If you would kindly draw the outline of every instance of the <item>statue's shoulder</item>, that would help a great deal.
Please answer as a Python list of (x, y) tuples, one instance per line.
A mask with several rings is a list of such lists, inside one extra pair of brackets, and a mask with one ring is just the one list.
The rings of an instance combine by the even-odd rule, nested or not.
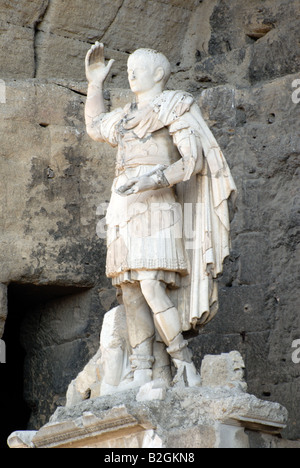
[(152, 104), (155, 106), (156, 105), (162, 105), (166, 107), (169, 106), (173, 106), (181, 102), (186, 101), (194, 101), (194, 97), (189, 93), (185, 91), (179, 90), (164, 90), (160, 95), (155, 98)]
[(188, 111), (192, 105), (195, 101), (193, 96), (189, 93), (181, 90), (164, 90), (160, 95), (156, 97), (152, 103), (152, 106), (155, 112), (159, 113), (159, 119), (166, 124), (171, 121), (176, 119)]

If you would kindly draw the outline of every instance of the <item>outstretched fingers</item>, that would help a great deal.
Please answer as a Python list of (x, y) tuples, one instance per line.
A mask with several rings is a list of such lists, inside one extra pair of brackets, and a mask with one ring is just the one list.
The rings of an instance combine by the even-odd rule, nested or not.
[(86, 68), (89, 66), (90, 62), (90, 58), (93, 51), (92, 48), (90, 48), (86, 55), (85, 60), (85, 64)]
[(110, 59), (107, 65), (107, 68), (108, 72), (109, 72), (112, 66), (115, 61), (114, 59)]
[(96, 63), (100, 63), (104, 64), (104, 47), (102, 43), (97, 42), (92, 46), (91, 50), (90, 48), (91, 53), (89, 57), (89, 64), (92, 65)]
[(114, 62), (113, 58), (105, 65), (104, 46), (102, 43), (96, 42), (90, 49), (87, 53), (85, 61), (86, 72), (87, 78), (90, 83), (91, 81), (98, 82), (103, 82), (106, 78)]

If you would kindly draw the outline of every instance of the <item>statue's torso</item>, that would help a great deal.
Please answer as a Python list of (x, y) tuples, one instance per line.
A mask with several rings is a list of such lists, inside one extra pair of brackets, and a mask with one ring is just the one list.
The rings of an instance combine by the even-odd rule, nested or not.
[[(178, 150), (174, 144), (168, 128), (164, 127), (152, 132), (147, 132), (146, 135), (141, 138), (135, 133), (135, 128), (127, 129), (123, 119), (121, 120), (117, 127), (118, 131), (118, 147), (117, 162), (116, 166), (117, 170), (117, 175), (125, 169), (129, 167), (135, 167), (141, 165), (147, 165), (151, 166), (159, 164), (169, 166), (181, 158)], [(135, 117), (135, 112), (125, 114), (125, 122), (130, 120)]]

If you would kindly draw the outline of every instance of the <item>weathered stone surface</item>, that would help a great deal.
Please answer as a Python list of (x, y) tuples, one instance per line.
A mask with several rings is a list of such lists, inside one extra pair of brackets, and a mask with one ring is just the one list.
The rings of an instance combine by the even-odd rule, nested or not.
[[(265, 402), (239, 390), (224, 388), (196, 387), (194, 388), (168, 389), (163, 400), (157, 399), (139, 401), (134, 390), (86, 401), (68, 408), (58, 408), (48, 423), (35, 434), (28, 434), (29, 446), (36, 448), (74, 448), (78, 447), (93, 448), (196, 448), (249, 448), (249, 438), (244, 429), (272, 434), (279, 434), (286, 423), (287, 415), (286, 409), (275, 403)], [(26, 434), (15, 433), (10, 436), (8, 442), (10, 446), (23, 448)]]
[[(51, 293), (49, 300), (31, 307), (24, 311), (20, 338), (22, 346), (26, 353), (24, 364), (26, 375), (26, 381), (24, 387), (24, 398), (32, 411), (29, 423), (32, 428), (36, 427), (42, 422), (46, 422), (49, 414), (54, 411), (56, 407), (65, 404), (66, 389), (71, 381), (75, 378), (82, 369), (82, 362), (87, 362), (89, 357), (96, 354), (99, 337), (100, 313), (98, 298), (97, 287), (88, 290), (70, 289), (72, 293), (61, 297), (53, 298)], [(85, 385), (90, 388), (85, 374)], [(96, 381), (94, 374), (89, 377)], [(40, 289), (36, 287), (36, 295)]]
[[(116, 2), (88, 2), (97, 9), (82, 8), (82, 2), (59, 2), (7, 0), (1, 2), (0, 79), (6, 79), (6, 104), (0, 103), (1, 165), (0, 207), (1, 229), (0, 257), (1, 263), (0, 282), (42, 285), (94, 286), (91, 341), (80, 341), (86, 350), (80, 355), (76, 332), (72, 358), (78, 367), (63, 379), (64, 392), (55, 398), (62, 398), (70, 382), (97, 351), (96, 322), (101, 326), (103, 312), (111, 308), (114, 294), (104, 275), (105, 245), (96, 235), (96, 225), (101, 216), (95, 214), (98, 206), (109, 199), (110, 184), (114, 173), (114, 152), (103, 145), (92, 142), (85, 134), (83, 114), (86, 86), (84, 76), (83, 56), (95, 39), (103, 39), (111, 58), (116, 59), (109, 83), (114, 108), (128, 100), (126, 69), (127, 53), (140, 46), (156, 47), (170, 56), (174, 70), (168, 88), (187, 89), (199, 98), (204, 112), (228, 160), (239, 189), (238, 208), (233, 220), (233, 249), (220, 284), (220, 313), (192, 344), (199, 369), (203, 355), (239, 350), (245, 359), (249, 391), (259, 397), (280, 402), (289, 409), (290, 421), (284, 436), (299, 439), (300, 367), (292, 362), (292, 341), (300, 338), (298, 286), (299, 254), (299, 128), (300, 104), (292, 103), (292, 83), (299, 78), (299, 59), (297, 14), (299, 6), (297, 0), (254, 0), (251, 4), (238, 0), (169, 1), (151, 2), (132, 1)], [(53, 400), (42, 418), (34, 424), (39, 427), (52, 410)], [(37, 398), (45, 393), (45, 384), (35, 387)], [(61, 335), (67, 336), (61, 320)], [(35, 357), (36, 366), (45, 371)], [(84, 315), (89, 333), (89, 319)], [(49, 379), (47, 385), (52, 389), (53, 382)], [(57, 351), (53, 346), (53, 360)], [(18, 292), (21, 302), (24, 295)]]
[(105, 314), (102, 325), (100, 337), (100, 346), (97, 352), (75, 379), (70, 384), (66, 396), (66, 406), (70, 407), (78, 402), (88, 398), (93, 398), (105, 394), (109, 394), (112, 390), (116, 391), (122, 379), (127, 375), (130, 370), (129, 361), (129, 347), (124, 306), (119, 305)]
[[(90, 142), (83, 129), (82, 117), (83, 97), (60, 85), (13, 82), (6, 84), (7, 103), (1, 116), (1, 125), (6, 137), (1, 148), (1, 171), (4, 181), (1, 187), (2, 210), (4, 223), (1, 247), (2, 251), (1, 257), (6, 259), (7, 264), (1, 271), (1, 282), (18, 281), (23, 277), (37, 278), (41, 275), (45, 277), (47, 282), (57, 283), (59, 276), (63, 277), (69, 268), (70, 283), (86, 281), (90, 284), (90, 256), (97, 254), (92, 244), (96, 243), (100, 261), (103, 254), (99, 250), (101, 243), (96, 234), (96, 209), (109, 195), (109, 186), (104, 180), (113, 174), (113, 156), (111, 151), (99, 152), (99, 147)], [(91, 190), (91, 173), (97, 175), (95, 190)], [(24, 145), (24, 134), (28, 139)], [(88, 163), (93, 159), (93, 167)]]
[(79, 0), (67, 0), (63, 2), (56, 0), (50, 1), (42, 22), (39, 22), (38, 29), (44, 32), (48, 32), (54, 35), (87, 41), (93, 41), (102, 36), (114, 20), (122, 4), (122, 0), (115, 0), (113, 3), (108, 0), (94, 0), (90, 1), (88, 6)]
[[(107, 310), (103, 308), (98, 292), (106, 290), (111, 299), (110, 307), (114, 299), (111, 287), (104, 277), (105, 255), (105, 243), (96, 235), (96, 226), (101, 217), (97, 215), (97, 209), (109, 196), (110, 185), (104, 181), (113, 176), (113, 152), (102, 153), (84, 134), (82, 109), (84, 96), (73, 91), (79, 88), (76, 84), (58, 83), (43, 83), (32, 81), (6, 81), (6, 104), (1, 106), (1, 131), (5, 135), (1, 147), (1, 241), (0, 245), (1, 265), (1, 282), (10, 285), (8, 312), (11, 316), (11, 321), (7, 322), (7, 333), (2, 337), (7, 341), (8, 357), (18, 348), (14, 340), (18, 340), (18, 333), (10, 333), (8, 328), (19, 325), (22, 319), (22, 342), (27, 354), (25, 365), (27, 376), (25, 380), (24, 393), (27, 404), (32, 410), (30, 426), (37, 427), (44, 422), (57, 405), (64, 401), (67, 386), (97, 349), (103, 313)], [(9, 357), (6, 370), (13, 372), (13, 363)], [(90, 184), (94, 177), (96, 173), (95, 190), (90, 191)], [(3, 319), (7, 313), (7, 307), (0, 312)], [(1, 319), (1, 338), (4, 323)], [(14, 290), (16, 283), (23, 284)], [(80, 293), (90, 287), (90, 292)]]
[(46, 10), (49, 4), (49, 0), (37, 0), (33, 1), (23, 0), (3, 0), (0, 6), (0, 10), (1, 20), (8, 23), (12, 24), (16, 24), (25, 27), (32, 27), (40, 21)]
[(244, 367), (245, 365), (240, 354), (235, 351), (230, 352), (230, 353), (217, 356), (208, 355), (202, 360), (201, 371), (202, 385), (209, 387), (223, 387), (236, 388), (246, 392), (247, 386), (244, 380)]
[[(297, 72), (299, 68), (300, 53), (295, 46), (299, 39), (299, 28), (297, 28), (297, 17), (298, 7), (296, 2), (285, 1), (274, 4), (273, 0), (268, 0), (263, 3), (259, 0), (255, 0), (250, 6), (237, 0), (229, 2), (214, 2), (214, 7), (210, 19), (210, 30), (205, 42), (201, 42), (202, 36), (198, 35), (197, 51), (196, 80), (208, 85), (212, 83), (233, 83), (246, 86), (247, 81), (253, 83)], [(200, 12), (208, 9), (205, 1), (198, 8)]]
[[(220, 282), (220, 312), (215, 321), (208, 326), (199, 340), (191, 346), (198, 346), (198, 353), (217, 353), (230, 350), (233, 344), (245, 357), (249, 389), (259, 395), (280, 401), (279, 393), (294, 413), (300, 397), (293, 398), (299, 376), (299, 368), (291, 360), (291, 342), (299, 336), (299, 317), (296, 299), (293, 292), (298, 259), (299, 214), (295, 206), (299, 206), (296, 187), (299, 168), (299, 143), (297, 135), (297, 121), (299, 117), (300, 107), (292, 102), (291, 95), (293, 82), (297, 75), (293, 75), (257, 85), (251, 88), (234, 89), (227, 86), (218, 94), (217, 87), (202, 93), (203, 107), (211, 121), (225, 151), (234, 167), (233, 171), (238, 179), (239, 198), (237, 211), (232, 222), (233, 232), (232, 254), (228, 260), (224, 275)], [(226, 119), (220, 115), (222, 107), (226, 113)], [(290, 431), (297, 434), (290, 425)], [(218, 125), (222, 121), (222, 130)]]
[[(0, 34), (1, 46), (0, 50), (1, 72), (1, 79), (13, 77), (17, 79), (24, 78), (33, 78), (35, 73), (34, 48), (33, 50), (34, 34), (33, 28), (25, 28), (21, 26), (3, 22), (1, 17), (0, 24)], [(10, 59), (13, 55), (14, 60)]]
[(11, 434), (9, 443), (10, 448), (33, 448), (32, 440), (35, 435), (36, 435), (36, 431), (16, 431), (12, 434)]
[(260, 434), (252, 431), (248, 433), (249, 436), (250, 448), (277, 449), (300, 449), (300, 440), (291, 441), (283, 439), (279, 437), (273, 437), (267, 434)]

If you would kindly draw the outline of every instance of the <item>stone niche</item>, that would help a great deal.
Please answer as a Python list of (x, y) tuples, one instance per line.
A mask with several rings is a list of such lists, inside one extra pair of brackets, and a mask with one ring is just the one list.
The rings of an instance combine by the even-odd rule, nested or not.
[(156, 381), (137, 389), (86, 400), (72, 406), (58, 408), (48, 423), (38, 431), (18, 431), (11, 434), (7, 442), (11, 448), (125, 448), (129, 449), (140, 448), (162, 449), (167, 448), (252, 448), (265, 445), (270, 447), (278, 445), (278, 437), (282, 429), (286, 426), (288, 417), (287, 410), (279, 404), (263, 401), (247, 393), (247, 387), (244, 378), (244, 363), (239, 353), (235, 351), (218, 356), (205, 356), (201, 371), (202, 383), (200, 387), (187, 388), (182, 384), (172, 388), (164, 388)]
[(10, 284), (7, 289), (7, 296), (8, 314), (2, 339), (6, 347), (6, 363), (1, 366), (1, 383), (5, 382), (0, 391), (1, 399), (1, 417), (0, 444), (4, 449), (8, 434), (17, 427), (28, 428), (37, 428), (46, 423), (57, 407), (65, 404), (65, 394), (68, 383), (81, 371), (82, 362), (86, 361), (95, 351), (101, 324), (93, 310), (99, 310), (99, 297), (97, 288), (91, 288), (70, 286), (17, 284)]

